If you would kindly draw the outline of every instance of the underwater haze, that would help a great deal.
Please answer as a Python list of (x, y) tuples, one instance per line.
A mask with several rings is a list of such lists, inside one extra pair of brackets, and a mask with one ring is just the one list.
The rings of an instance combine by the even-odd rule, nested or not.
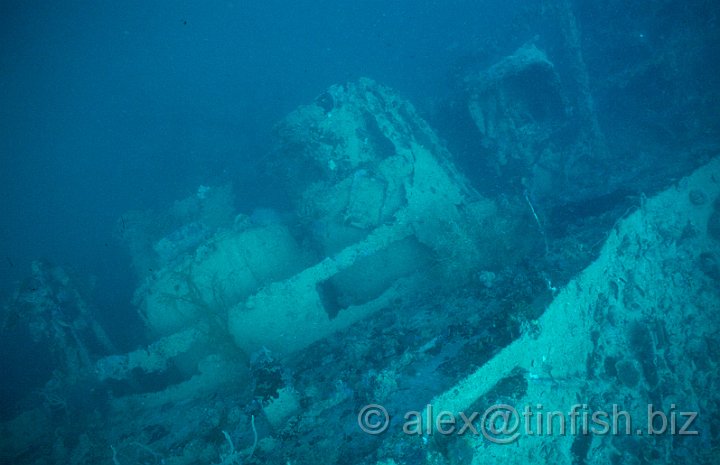
[[(4, 0), (0, 5), (0, 373), (0, 460), (7, 463), (175, 463), (523, 463), (714, 463), (720, 442), (718, 383), (720, 330), (720, 177), (716, 162), (720, 149), (720, 8), (715, 1), (432, 0), (100, 1), (47, 2)], [(402, 434), (401, 413), (433, 403), (478, 410), (482, 404), (560, 403), (576, 397), (598, 408), (627, 399), (630, 416), (644, 405), (667, 406), (684, 398), (700, 419), (694, 438), (564, 438), (537, 442), (522, 440), (515, 456), (493, 436), (457, 439)], [(585, 319), (552, 311), (566, 289), (578, 289), (575, 302), (596, 312), (562, 347), (547, 328)], [(369, 433), (360, 421), (364, 406), (379, 404), (391, 412), (386, 431)], [(597, 262), (623, 264), (593, 281)], [(530, 361), (510, 350), (519, 346), (546, 354)], [(484, 373), (491, 360), (505, 360), (506, 372)]]
[(158, 206), (194, 191), (201, 184), (233, 179), (241, 201), (250, 204), (275, 202), (277, 194), (258, 181), (258, 160), (266, 150), (272, 126), (295, 106), (313, 99), (328, 85), (367, 76), (401, 89), (408, 97), (442, 91), (453, 61), (474, 49), (490, 15), (512, 10), (511, 3), (335, 1), (321, 2), (219, 2), (204, 6), (193, 2), (76, 2), (72, 4), (10, 1), (2, 3), (2, 173), (3, 220), (2, 241), (6, 246), (1, 273), (6, 293), (35, 257), (80, 266), (105, 280), (121, 279), (117, 264), (126, 258), (112, 245), (112, 228), (121, 214), (130, 209)]
[[(452, 61), (475, 47), (479, 32), (488, 21), (488, 11), (511, 10), (509, 3), (480, 5), (475, 2), (395, 2), (366, 1), (289, 2), (279, 1), (197, 2), (1, 2), (2, 120), (0, 187), (3, 200), (1, 290), (6, 297), (27, 274), (32, 260), (43, 259), (69, 267), (97, 281), (93, 290), (104, 313), (124, 324), (136, 280), (130, 271), (127, 253), (113, 236), (117, 221), (127, 210), (163, 207), (196, 191), (199, 185), (233, 182), (239, 206), (282, 205), (284, 197), (260, 171), (259, 161), (268, 149), (273, 124), (296, 106), (311, 100), (329, 85), (368, 75), (415, 97), (443, 88)], [(8, 349), (10, 360), (3, 370), (25, 370)], [(2, 390), (14, 389), (15, 383), (6, 383)]]

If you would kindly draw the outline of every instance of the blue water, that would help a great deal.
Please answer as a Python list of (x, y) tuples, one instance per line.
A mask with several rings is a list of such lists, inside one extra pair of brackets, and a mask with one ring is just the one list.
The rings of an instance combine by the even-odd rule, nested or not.
[[(458, 165), (483, 193), (499, 195), (508, 185), (490, 180), (484, 162), (472, 157), (483, 150), (468, 118), (459, 118), (458, 105), (463, 105), (463, 76), (486, 68), (530, 41), (551, 52), (565, 89), (576, 96), (571, 53), (560, 53), (563, 35), (551, 19), (541, 16), (543, 2), (522, 0), (288, 0), (164, 1), (93, 1), (61, 2), (2, 0), (0, 8), (0, 301), (8, 300), (37, 258), (65, 267), (78, 278), (119, 349), (130, 350), (143, 342), (142, 325), (130, 300), (138, 283), (127, 252), (115, 237), (120, 217), (130, 210), (164, 209), (175, 201), (193, 195), (201, 185), (233, 184), (237, 210), (249, 214), (259, 207), (282, 213), (290, 208), (287, 196), (264, 168), (265, 158), (274, 141), (273, 126), (292, 110), (311, 101), (331, 85), (368, 77), (392, 88), (412, 103), (449, 144)], [(597, 192), (598, 202), (612, 202), (663, 187), (706, 159), (692, 155), (677, 155), (689, 140), (717, 144), (720, 77), (717, 2), (696, 0), (678, 5), (653, 1), (596, 3), (583, 1), (573, 3), (585, 42), (585, 60), (600, 124), (608, 136), (609, 166), (617, 166), (618, 177), (628, 172), (620, 163), (638, 167), (638, 186), (626, 179), (615, 192)], [(41, 386), (51, 369), (41, 349), (16, 334), (0, 341), (0, 361), (2, 409), (10, 409), (28, 390)], [(558, 221), (548, 233), (565, 234), (588, 205), (583, 200), (568, 199), (567, 207), (554, 213)], [(608, 90), (633, 64), (661, 56), (660, 65), (619, 90)], [(692, 58), (678, 48), (678, 68), (666, 68), (671, 47), (692, 47)], [(644, 152), (656, 150), (655, 160)], [(588, 214), (598, 213), (596, 203)]]
[(0, 139), (0, 194), (3, 201), (3, 224), (0, 240), (5, 246), (0, 271), (4, 291), (35, 256), (92, 270), (102, 279), (117, 280), (118, 263), (126, 258), (108, 244), (115, 220), (128, 209), (153, 207), (190, 194), (201, 183), (233, 178), (240, 199), (249, 203), (273, 201), (273, 194), (256, 182), (257, 160), (266, 149), (272, 125), (297, 106), (311, 100), (329, 85), (366, 75), (398, 89), (409, 98), (443, 92), (449, 68), (456, 58), (475, 48), (488, 22), (488, 10), (512, 9), (512, 2), (501, 2), (502, 6), (470, 1), (429, 2), (335, 1), (230, 1), (199, 5), (193, 2), (75, 2), (71, 4), (25, 1), (4, 1), (0, 7), (1, 60), (2, 76), (0, 119), (3, 135)]
[[(158, 208), (192, 194), (199, 185), (233, 181), (240, 209), (281, 205), (285, 200), (261, 174), (258, 162), (270, 146), (272, 126), (290, 110), (313, 99), (329, 85), (367, 76), (398, 89), (409, 98), (445, 93), (450, 69), (456, 59), (475, 49), (491, 21), (488, 14), (511, 15), (513, 2), (487, 2), (270, 1), (177, 2), (113, 1), (72, 2), (4, 1), (0, 4), (0, 191), (2, 219), (0, 230), (0, 295), (7, 296), (27, 274), (31, 261), (42, 258), (98, 280), (93, 287), (95, 300), (124, 342), (131, 346), (137, 339), (123, 333), (135, 311), (129, 306), (135, 283), (127, 254), (113, 237), (117, 219), (128, 210)], [(13, 363), (16, 352), (8, 348), (3, 369), (12, 374), (23, 364)], [(20, 368), (19, 379), (27, 381), (27, 369)]]

